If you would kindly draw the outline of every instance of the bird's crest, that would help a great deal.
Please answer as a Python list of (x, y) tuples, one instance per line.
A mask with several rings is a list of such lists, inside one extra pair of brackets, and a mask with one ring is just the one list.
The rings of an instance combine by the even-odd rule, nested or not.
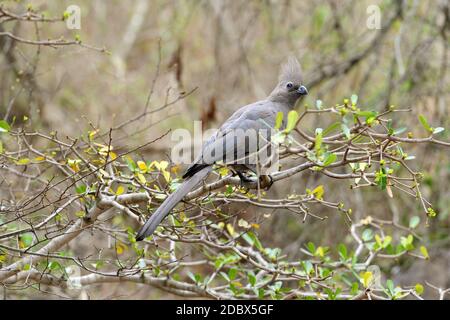
[(300, 64), (296, 58), (291, 56), (287, 60), (282, 66), (280, 72), (279, 77), (279, 81), (284, 81), (286, 82), (290, 81), (301, 85), (302, 81), (301, 68)]

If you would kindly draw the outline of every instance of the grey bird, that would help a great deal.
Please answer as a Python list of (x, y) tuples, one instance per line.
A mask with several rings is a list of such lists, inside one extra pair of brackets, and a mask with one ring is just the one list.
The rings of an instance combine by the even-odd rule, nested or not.
[[(250, 160), (250, 155), (267, 145), (274, 131), (267, 128), (273, 129), (279, 112), (284, 114), (283, 119), (287, 119), (288, 112), (293, 109), (300, 98), (308, 94), (306, 87), (302, 83), (302, 77), (300, 65), (297, 59), (291, 57), (281, 68), (278, 84), (266, 99), (242, 107), (233, 113), (231, 117), (227, 119), (216, 133), (204, 143), (200, 154), (194, 162), (187, 169), (183, 176), (184, 182), (171, 194), (167, 198), (151, 216), (137, 234), (136, 240), (140, 241), (151, 235), (162, 221), (183, 198), (203, 181), (213, 169), (213, 165), (222, 161), (234, 171), (240, 178), (242, 183), (251, 180), (244, 174), (250, 171), (258, 175), (260, 180), (264, 182), (264, 187), (270, 187), (272, 180), (269, 175), (261, 174), (255, 163)], [(240, 130), (256, 132), (258, 137), (256, 142), (235, 133)], [(236, 161), (243, 155), (247, 161)], [(284, 120), (281, 129), (285, 126)], [(263, 136), (259, 133), (264, 131)]]

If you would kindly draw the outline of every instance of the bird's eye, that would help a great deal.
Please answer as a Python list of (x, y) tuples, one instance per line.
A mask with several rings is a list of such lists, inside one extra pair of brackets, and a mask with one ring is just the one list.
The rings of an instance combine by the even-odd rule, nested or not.
[(290, 89), (293, 87), (293, 83), (292, 82), (288, 82), (286, 85), (287, 88)]

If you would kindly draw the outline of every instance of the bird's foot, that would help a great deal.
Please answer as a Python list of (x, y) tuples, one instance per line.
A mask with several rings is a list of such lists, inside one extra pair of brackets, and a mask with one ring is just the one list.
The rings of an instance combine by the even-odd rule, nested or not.
[(240, 180), (240, 186), (244, 188), (245, 188), (248, 183), (254, 182), (254, 181), (246, 176), (242, 173), (238, 171), (236, 171), (236, 174), (239, 176)]
[(260, 187), (266, 191), (269, 190), (273, 183), (274, 182), (272, 177), (269, 175), (262, 175), (259, 177)]

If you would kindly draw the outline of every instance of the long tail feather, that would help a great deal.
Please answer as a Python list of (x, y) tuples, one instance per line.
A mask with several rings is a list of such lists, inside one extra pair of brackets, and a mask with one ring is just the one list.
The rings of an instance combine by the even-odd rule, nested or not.
[(201, 170), (195, 174), (191, 177), (187, 179), (171, 194), (168, 197), (151, 216), (144, 225), (139, 231), (136, 237), (136, 241), (140, 241), (149, 236), (155, 231), (157, 227), (162, 221), (179, 202), (193, 189), (205, 178), (212, 169), (213, 168), (209, 166)]

